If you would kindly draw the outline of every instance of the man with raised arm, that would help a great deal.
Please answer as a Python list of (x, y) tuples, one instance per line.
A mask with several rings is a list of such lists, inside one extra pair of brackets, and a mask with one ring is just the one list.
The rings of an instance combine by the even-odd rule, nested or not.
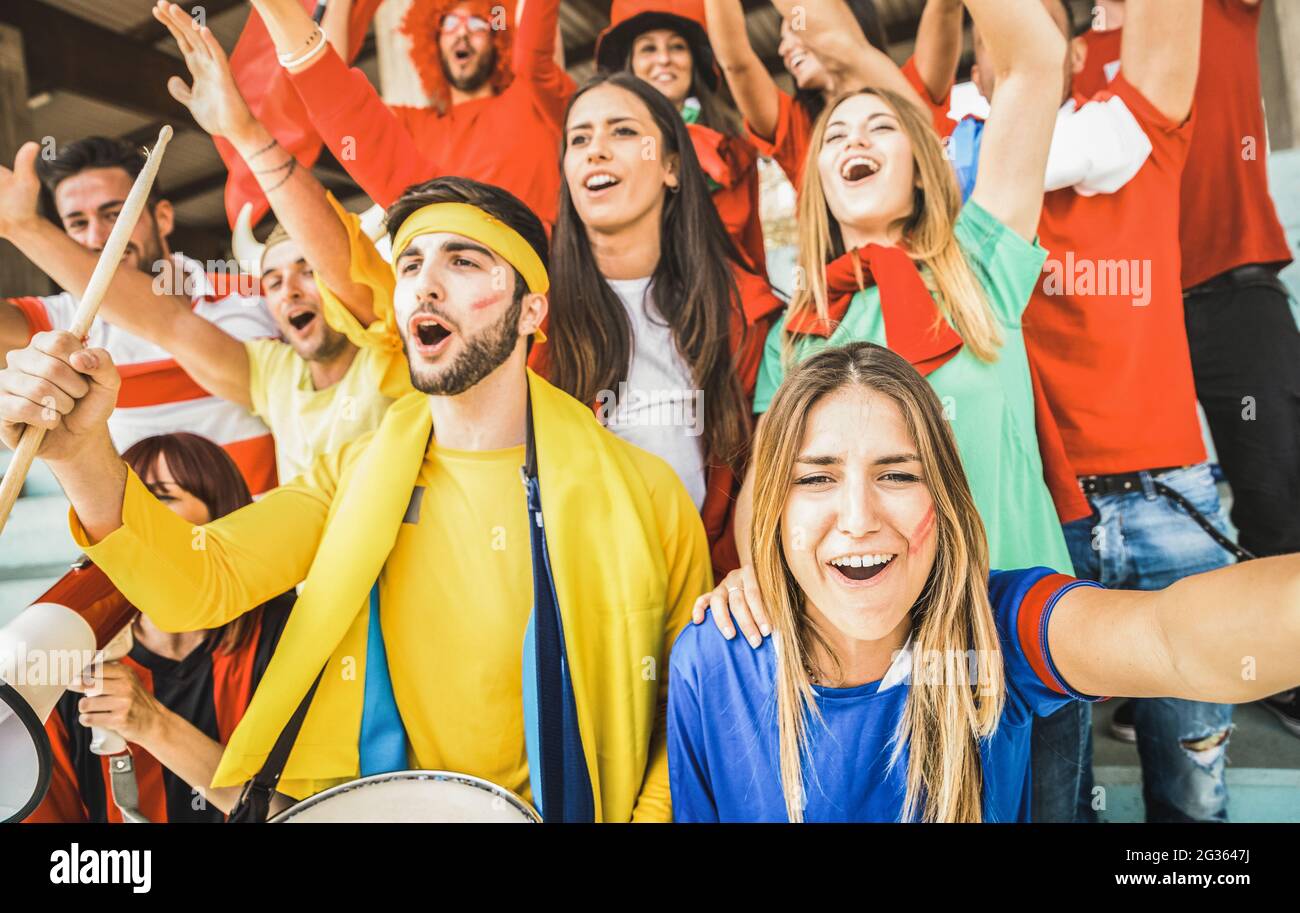
[(505, 188), (520, 198), (549, 225), (554, 222), (559, 190), (559, 121), (574, 84), (555, 59), (560, 0), (525, 0), (517, 25), (512, 5), (480, 0), (414, 0), (402, 26), (412, 44), (412, 58), (434, 107), (386, 106), (361, 70), (345, 66), (298, 0), (253, 0), (318, 132), (359, 185), (379, 204), (386, 207), (409, 185), (443, 174), (466, 176)]

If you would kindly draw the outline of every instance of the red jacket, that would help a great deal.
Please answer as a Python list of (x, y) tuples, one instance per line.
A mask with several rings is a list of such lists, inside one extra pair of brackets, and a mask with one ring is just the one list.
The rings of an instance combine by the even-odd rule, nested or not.
[[(293, 602), (293, 594), (285, 594), (264, 605), (262, 617), (244, 645), (231, 654), (204, 644), (178, 663), (155, 656), (138, 644), (122, 662), (138, 677), (143, 687), (169, 708), (225, 745), (246, 709), (275, 648)], [(95, 756), (89, 749), (91, 733), (77, 721), (80, 693), (68, 691), (45, 723), (54, 758), (50, 786), (41, 804), (24, 821), (34, 823), (122, 823), (122, 816), (112, 799), (107, 757)], [(142, 814), (155, 824), (170, 821), (169, 807), (190, 822), (223, 820), (216, 807), (197, 805), (198, 794), (168, 771), (139, 745), (130, 745)], [(179, 683), (186, 693), (160, 694), (150, 665), (174, 670), (169, 683), (174, 692)], [(198, 694), (185, 683), (191, 681), (197, 686), (211, 683), (209, 694)]]
[(759, 273), (766, 274), (765, 249), (760, 214), (760, 196), (757, 166), (758, 153), (753, 144), (743, 137), (730, 137), (701, 124), (688, 124), (687, 128), (702, 168), (715, 187), (712, 196), (716, 209), (736, 247)]

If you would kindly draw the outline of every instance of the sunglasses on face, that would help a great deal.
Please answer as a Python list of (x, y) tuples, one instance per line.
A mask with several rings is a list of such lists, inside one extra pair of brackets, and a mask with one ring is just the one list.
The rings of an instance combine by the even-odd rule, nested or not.
[(461, 13), (451, 13), (442, 18), (441, 27), (442, 33), (449, 34), (455, 31), (462, 22), (470, 33), (488, 31), (491, 27), (489, 21), (477, 15)]

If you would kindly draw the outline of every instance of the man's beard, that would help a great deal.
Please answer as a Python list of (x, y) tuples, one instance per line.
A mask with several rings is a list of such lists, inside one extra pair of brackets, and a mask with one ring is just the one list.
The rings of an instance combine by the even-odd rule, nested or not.
[(450, 85), (462, 92), (473, 92), (478, 90), (490, 79), (495, 68), (496, 60), (496, 49), (494, 43), (489, 43), (479, 58), (478, 65), (468, 76), (459, 79), (453, 76), (447, 64), (447, 57), (443, 52), (439, 52), (439, 63), (444, 77)]
[(451, 396), (459, 395), (479, 383), (508, 359), (518, 343), (518, 321), (522, 311), (522, 299), (517, 299), (500, 321), (466, 340), (465, 350), (438, 377), (418, 373), (416, 365), (410, 362), (409, 341), (403, 337), (403, 349), (408, 358), (411, 384), (417, 390), (428, 395)]
[[(294, 349), (301, 359), (307, 362), (329, 362), (342, 352), (348, 343), (348, 339), (345, 335), (327, 326), (319, 341), (314, 347), (301, 350)], [(315, 319), (324, 321), (323, 315), (318, 315)]]
[(152, 275), (156, 274), (156, 265), (164, 259), (162, 241), (157, 224), (151, 217), (151, 229), (143, 243), (139, 245), (129, 241), (128, 246), (137, 249), (137, 259), (136, 268), (140, 271)]

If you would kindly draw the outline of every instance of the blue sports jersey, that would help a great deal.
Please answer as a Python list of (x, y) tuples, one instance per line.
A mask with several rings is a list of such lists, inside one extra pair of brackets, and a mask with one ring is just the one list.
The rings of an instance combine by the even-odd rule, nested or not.
[[(775, 691), (775, 652), (770, 637), (754, 650), (741, 638), (726, 640), (709, 618), (703, 625), (687, 625), (671, 652), (669, 699), (669, 760), (673, 810), (675, 821), (788, 821), (780, 782)], [(1097, 700), (1071, 690), (1056, 672), (1046, 647), (1046, 625), (1057, 599), (1075, 586), (1096, 584), (1039, 568), (990, 573), (989, 593), (1002, 649), (1006, 690), (1004, 711), (995, 733), (981, 743), (984, 821), (1029, 822), (1031, 801), (1031, 725), (1034, 715), (1048, 715), (1072, 699)], [(907, 767), (906, 748), (891, 768), (892, 738), (902, 714), (909, 687), (905, 680), (881, 689), (881, 681), (844, 689), (813, 686), (824, 721), (809, 720), (810, 751), (804, 762), (806, 804), (804, 819), (810, 822), (893, 822), (901, 819)], [(882, 681), (894, 682), (894, 669)]]

